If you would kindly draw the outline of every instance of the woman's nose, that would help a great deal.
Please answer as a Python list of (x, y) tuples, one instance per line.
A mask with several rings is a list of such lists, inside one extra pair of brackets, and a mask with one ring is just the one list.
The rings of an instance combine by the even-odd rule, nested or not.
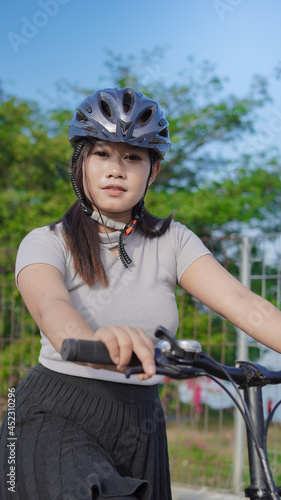
[(124, 178), (126, 175), (125, 167), (121, 157), (117, 155), (114, 157), (109, 158), (108, 163), (107, 161), (106, 176), (109, 177), (113, 176), (112, 177), (116, 178), (120, 177)]

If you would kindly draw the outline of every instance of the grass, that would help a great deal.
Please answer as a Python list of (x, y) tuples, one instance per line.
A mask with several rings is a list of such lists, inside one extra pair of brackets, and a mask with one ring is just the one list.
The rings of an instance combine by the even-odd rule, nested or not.
[[(234, 419), (232, 414), (224, 412), (223, 417), (217, 412), (210, 412), (208, 418), (208, 426), (204, 421), (204, 415), (200, 416), (199, 422), (193, 423), (187, 418), (183, 421), (167, 420), (167, 431), (170, 461), (171, 477), (173, 482), (192, 485), (231, 490), (232, 486), (233, 460), (234, 434)], [(269, 457), (273, 475), (277, 484), (281, 485), (281, 424), (273, 424), (269, 430), (268, 443)], [(245, 487), (249, 485), (249, 475), (247, 461), (247, 450), (245, 446), (244, 469), (244, 483)]]

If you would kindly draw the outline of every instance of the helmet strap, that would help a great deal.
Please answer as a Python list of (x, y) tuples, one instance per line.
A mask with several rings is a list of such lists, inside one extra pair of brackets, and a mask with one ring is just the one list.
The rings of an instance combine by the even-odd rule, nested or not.
[(104, 215), (101, 215), (98, 211), (94, 210), (93, 210), (90, 216), (90, 218), (91, 218), (97, 222), (109, 228), (114, 229), (118, 231), (122, 231), (126, 226), (126, 224), (122, 222), (117, 221), (110, 219)]
[(154, 165), (156, 162), (158, 158), (158, 156), (154, 151), (150, 149), (149, 151), (150, 159), (150, 170), (147, 181), (143, 197), (143, 199), (149, 189), (151, 174), (152, 176), (152, 172)]
[(97, 211), (93, 210), (90, 216), (93, 220), (110, 228), (115, 230), (120, 231), (118, 242), (118, 250), (119, 258), (126, 269), (132, 261), (125, 249), (123, 239), (124, 233), (127, 237), (132, 233), (136, 226), (139, 219), (143, 216), (144, 212), (144, 202), (143, 197), (137, 205), (137, 212), (133, 220), (128, 224), (113, 220), (101, 214)]
[(92, 211), (91, 209), (87, 207), (85, 203), (81, 193), (77, 185), (74, 175), (73, 168), (76, 161), (81, 152), (82, 149), (84, 145), (84, 141), (80, 141), (77, 145), (72, 157), (71, 168), (70, 176), (73, 188), (74, 191), (77, 197), (80, 202), (82, 210), (89, 215), (93, 212)]
[(120, 234), (118, 242), (118, 249), (119, 257), (123, 265), (127, 268), (132, 261), (126, 252), (123, 240), (124, 233), (128, 237), (135, 228), (138, 222), (144, 215), (144, 197), (148, 190), (153, 167), (157, 159), (157, 155), (151, 150), (149, 150), (150, 156), (150, 170), (143, 196), (136, 206), (136, 214), (133, 220), (128, 224), (113, 220), (99, 213), (98, 211), (88, 208), (85, 203), (75, 180), (73, 169), (75, 163), (84, 145), (84, 141), (80, 141), (77, 146), (72, 157), (70, 177), (74, 191), (81, 205), (82, 210), (94, 220), (99, 223), (107, 227), (120, 231)]

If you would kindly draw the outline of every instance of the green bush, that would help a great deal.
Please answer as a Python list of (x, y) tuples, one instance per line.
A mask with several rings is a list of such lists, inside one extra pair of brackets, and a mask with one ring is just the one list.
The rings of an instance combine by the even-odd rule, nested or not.
[(23, 339), (16, 339), (11, 343), (6, 345), (0, 353), (0, 394), (5, 397), (8, 387), (16, 387), (18, 384), (24, 377), (32, 366), (34, 366), (37, 362), (41, 345), (39, 335), (36, 336), (26, 333)]

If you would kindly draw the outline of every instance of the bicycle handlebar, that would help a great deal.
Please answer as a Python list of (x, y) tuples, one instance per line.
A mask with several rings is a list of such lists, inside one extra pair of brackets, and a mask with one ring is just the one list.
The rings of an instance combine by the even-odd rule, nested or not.
[[(100, 341), (77, 340), (75, 339), (65, 339), (62, 344), (61, 353), (63, 360), (97, 364), (108, 365), (112, 365), (114, 364), (110, 357), (109, 353), (104, 343)], [(134, 353), (129, 364), (131, 366), (136, 366), (140, 365), (140, 361)]]
[[(196, 341), (181, 340), (176, 341), (170, 333), (163, 327), (158, 327), (155, 333), (156, 337), (160, 339), (155, 350), (156, 373), (178, 379), (183, 379), (192, 378), (205, 375), (211, 375), (227, 381), (230, 378), (242, 388), (253, 386), (263, 386), (267, 384), (276, 384), (281, 383), (281, 371), (272, 371), (256, 363), (248, 361), (237, 361), (235, 367), (226, 366), (216, 361), (202, 350), (200, 344)], [(99, 341), (93, 341), (69, 339), (65, 339), (62, 344), (61, 355), (64, 360), (106, 365), (114, 365), (104, 344)], [(143, 373), (140, 361), (134, 353), (133, 355), (127, 373), (128, 377), (133, 374)]]

